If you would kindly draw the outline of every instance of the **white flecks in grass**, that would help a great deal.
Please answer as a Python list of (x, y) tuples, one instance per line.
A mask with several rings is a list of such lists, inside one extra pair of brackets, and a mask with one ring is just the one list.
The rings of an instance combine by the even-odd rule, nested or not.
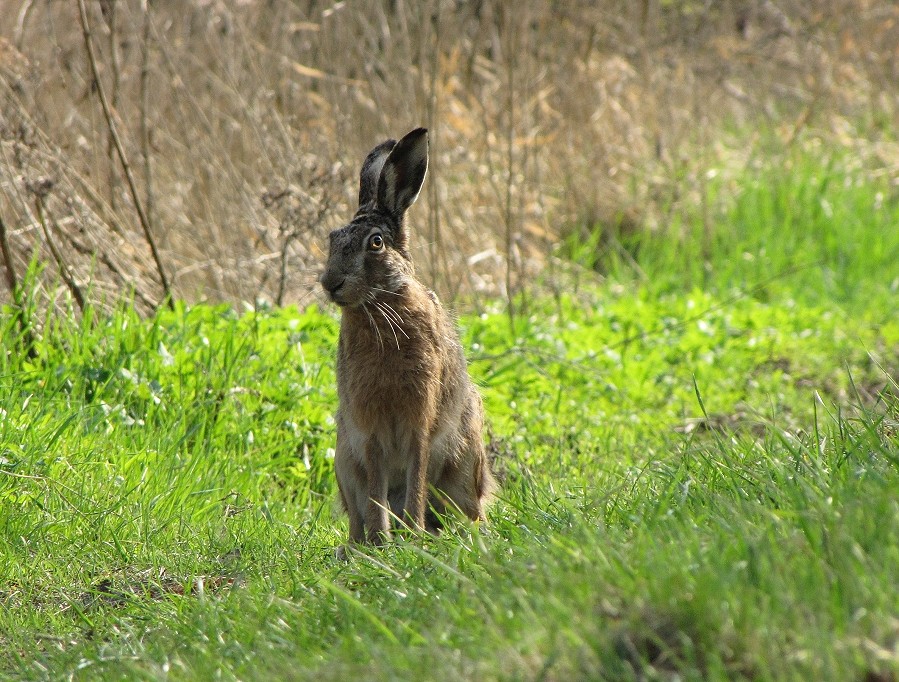
[(164, 343), (160, 341), (158, 348), (158, 354), (160, 355), (162, 362), (162, 366), (166, 367), (174, 365), (175, 359), (173, 355), (169, 352)]
[(137, 426), (141, 427), (145, 425), (144, 419), (136, 419), (129, 414), (124, 410), (122, 410), (121, 415), (121, 421), (124, 426)]
[(715, 330), (713, 326), (705, 320), (701, 319), (697, 321), (697, 326), (700, 332), (710, 337), (715, 335)]

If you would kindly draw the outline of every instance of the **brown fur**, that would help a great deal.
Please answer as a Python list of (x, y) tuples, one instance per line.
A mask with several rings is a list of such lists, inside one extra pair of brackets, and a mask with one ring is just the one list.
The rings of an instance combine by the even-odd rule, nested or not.
[[(362, 170), (359, 213), (350, 224), (332, 234), (328, 265), (321, 282), (343, 310), (337, 358), (338, 393), (336, 471), (341, 499), (350, 519), (350, 541), (379, 543), (389, 536), (392, 514), (414, 528), (437, 530), (437, 516), (428, 513), (430, 507), (440, 515), (455, 507), (472, 520), (485, 520), (484, 507), (494, 487), (482, 439), (483, 411), (481, 400), (468, 375), (464, 355), (452, 321), (433, 294), (416, 279), (408, 253), (403, 214), (416, 197), (424, 178), (427, 155), (427, 137), (421, 128), (397, 143), (387, 142), (373, 149)], [(367, 245), (374, 231), (383, 236), (383, 248), (374, 253)], [(379, 178), (378, 195), (373, 199), (371, 189)], [(390, 204), (393, 197), (400, 197), (399, 204)], [(365, 175), (373, 169), (378, 178)], [(397, 187), (389, 186), (398, 177)]]

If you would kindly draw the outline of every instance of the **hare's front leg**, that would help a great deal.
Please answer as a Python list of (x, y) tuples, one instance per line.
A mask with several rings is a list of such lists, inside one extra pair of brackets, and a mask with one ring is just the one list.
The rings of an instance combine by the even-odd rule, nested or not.
[(367, 440), (365, 447), (365, 465), (367, 480), (367, 501), (365, 519), (367, 541), (372, 544), (381, 544), (389, 538), (389, 513), (387, 472), (384, 463), (383, 449), (374, 436)]
[(407, 472), (406, 501), (404, 507), (404, 522), (411, 527), (418, 530), (425, 530), (425, 515), (427, 502), (428, 486), (427, 477), (430, 449), (430, 445), (424, 437), (418, 436), (413, 438), (409, 453), (410, 457)]
[(355, 454), (346, 444), (346, 439), (338, 433), (337, 443), (334, 464), (340, 497), (349, 519), (349, 541), (355, 543), (361, 543), (365, 541), (364, 522), (364, 501), (366, 497), (367, 483), (365, 472)]

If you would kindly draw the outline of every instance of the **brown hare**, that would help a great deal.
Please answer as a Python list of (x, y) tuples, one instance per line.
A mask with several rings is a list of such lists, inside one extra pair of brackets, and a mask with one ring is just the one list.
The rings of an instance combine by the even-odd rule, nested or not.
[(391, 515), (411, 528), (439, 531), (439, 515), (454, 507), (473, 520), (484, 520), (484, 507), (495, 485), (482, 442), (483, 410), (481, 399), (468, 374), (465, 358), (454, 324), (433, 293), (415, 278), (404, 214), (419, 195), (428, 167), (428, 130), (419, 127), (398, 141), (387, 140), (370, 151), (360, 173), (359, 208), (349, 224), (330, 233), (330, 254), (320, 283), (342, 312), (337, 358), (338, 405), (335, 468), (341, 500), (349, 516), (349, 541), (379, 544), (390, 537)]

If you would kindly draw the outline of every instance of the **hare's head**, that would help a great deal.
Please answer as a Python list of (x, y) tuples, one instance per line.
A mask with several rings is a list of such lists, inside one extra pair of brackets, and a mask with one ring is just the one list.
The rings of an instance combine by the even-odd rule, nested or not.
[(364, 161), (360, 176), (359, 207), (351, 223), (330, 233), (330, 251), (326, 267), (321, 279), (321, 284), (332, 300), (340, 306), (353, 307), (377, 297), (379, 292), (398, 293), (413, 276), (413, 268), (408, 248), (408, 236), (404, 223), (404, 214), (417, 198), (426, 174), (428, 162), (427, 129), (419, 128), (405, 135), (399, 142), (388, 140), (375, 147)]

